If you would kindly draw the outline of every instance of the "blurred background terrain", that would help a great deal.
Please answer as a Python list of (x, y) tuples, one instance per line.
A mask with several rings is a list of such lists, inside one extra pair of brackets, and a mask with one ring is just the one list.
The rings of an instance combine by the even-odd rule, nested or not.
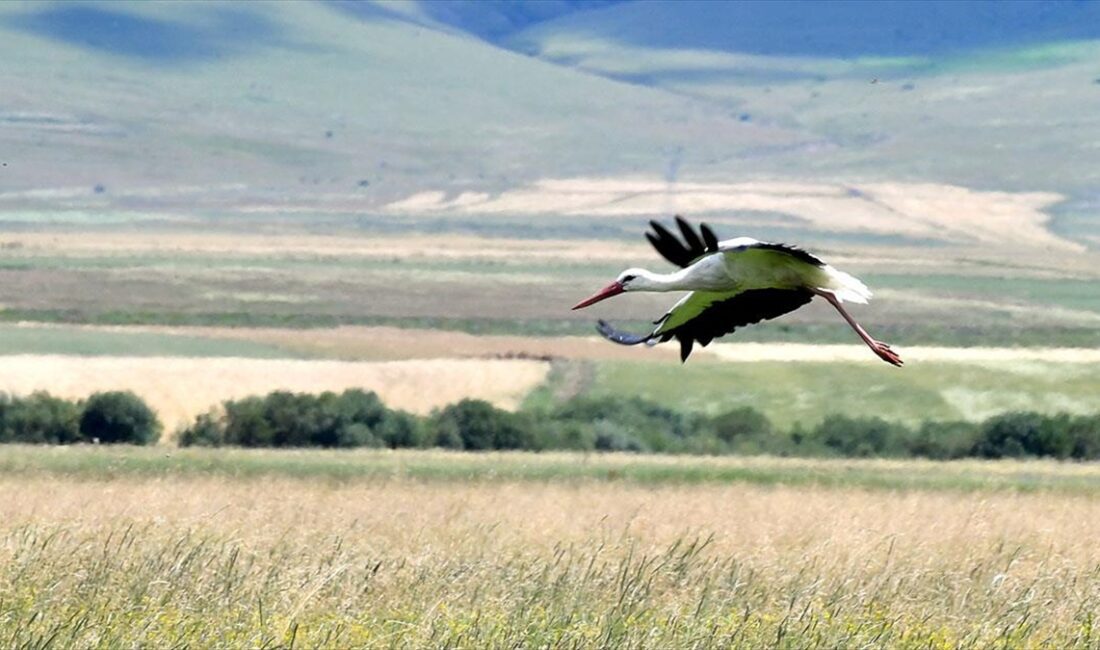
[[(906, 422), (928, 415), (976, 420), (1010, 408), (1091, 412), (1099, 375), (1087, 354), (1050, 355), (1018, 348), (1096, 347), (1100, 310), (1096, 248), (1100, 240), (1100, 41), (1100, 5), (1084, 2), (562, 2), (4, 3), (0, 10), (0, 351), (39, 368), (43, 356), (145, 357), (150, 377), (180, 356), (343, 360), (364, 364), (348, 383), (381, 389), (376, 364), (478, 358), (493, 368), (470, 393), (509, 406), (582, 394), (638, 395), (705, 413), (752, 404), (782, 422), (814, 423), (831, 410), (871, 411)], [(771, 347), (714, 347), (681, 369), (672, 351), (622, 349), (592, 338), (596, 316), (639, 327), (664, 311), (668, 296), (628, 296), (579, 313), (568, 307), (627, 266), (665, 267), (641, 237), (647, 221), (676, 214), (711, 223), (723, 237), (745, 235), (800, 244), (866, 280), (877, 298), (859, 313), (872, 333), (899, 346), (910, 365), (900, 373), (839, 348)], [(818, 305), (723, 341), (850, 344), (851, 335), (828, 308)], [(174, 373), (161, 410), (190, 416), (208, 406)], [(424, 364), (402, 376), (400, 393), (421, 397), (435, 374)], [(136, 387), (132, 367), (90, 372), (105, 387)], [(23, 392), (52, 382), (23, 373), (9, 373), (4, 389)], [(927, 350), (931, 345), (997, 348), (976, 357)], [(422, 412), (441, 403), (414, 399), (399, 405)]]

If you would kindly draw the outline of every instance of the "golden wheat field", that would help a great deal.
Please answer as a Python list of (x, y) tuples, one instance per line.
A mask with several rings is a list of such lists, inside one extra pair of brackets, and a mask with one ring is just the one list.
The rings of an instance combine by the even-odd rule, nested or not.
[[(118, 456), (102, 455), (103, 466), (68, 475), (37, 469), (0, 479), (0, 626), (8, 647), (549, 647), (786, 647), (1095, 647), (1094, 618), (1100, 603), (1100, 500), (1066, 492), (872, 490), (840, 487), (606, 480), (471, 480), (387, 478), (356, 480), (273, 474), (245, 477), (194, 472), (130, 474)], [(985, 465), (985, 470), (1026, 471), (1026, 464)], [(326, 462), (333, 457), (302, 452), (296, 462)], [(62, 453), (23, 449), (21, 462), (35, 464), (34, 455)], [(458, 456), (434, 453), (431, 463), (446, 464)], [(818, 462), (807, 471), (844, 471)], [(904, 472), (907, 465), (895, 462), (884, 470)], [(695, 461), (683, 459), (673, 464), (682, 470)]]
[(82, 398), (96, 391), (131, 390), (143, 398), (157, 413), (169, 431), (192, 421), (195, 417), (228, 400), (280, 390), (306, 392), (341, 391), (350, 387), (375, 391), (389, 406), (421, 414), (467, 397), (488, 400), (503, 408), (514, 408), (529, 391), (545, 379), (550, 364), (540, 361), (516, 359), (448, 359), (365, 362), (197, 357), (91, 357), (56, 355), (14, 355), (3, 357), (5, 372), (0, 381), (0, 390), (23, 395), (40, 389), (64, 398)]

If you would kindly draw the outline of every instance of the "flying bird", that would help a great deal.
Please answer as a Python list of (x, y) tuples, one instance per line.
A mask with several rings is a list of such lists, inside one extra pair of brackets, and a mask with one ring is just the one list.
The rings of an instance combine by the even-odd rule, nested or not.
[(719, 241), (709, 226), (702, 224), (697, 233), (687, 221), (677, 215), (676, 221), (681, 237), (675, 235), (656, 221), (649, 222), (653, 230), (645, 235), (659, 254), (682, 269), (668, 274), (655, 273), (641, 268), (631, 268), (622, 272), (615, 281), (573, 307), (580, 309), (624, 292), (639, 291), (663, 292), (684, 290), (689, 292), (655, 323), (655, 328), (647, 334), (633, 334), (618, 330), (603, 320), (598, 321), (598, 332), (609, 340), (623, 345), (652, 344), (678, 339), (681, 349), (681, 360), (686, 361), (696, 342), (705, 347), (714, 339), (732, 333), (736, 328), (774, 318), (798, 309), (818, 295), (831, 304), (879, 359), (900, 367), (903, 362), (889, 345), (871, 337), (844, 308), (843, 302), (866, 304), (872, 292), (858, 279), (827, 264), (815, 256), (799, 248), (782, 244), (762, 242), (748, 237)]

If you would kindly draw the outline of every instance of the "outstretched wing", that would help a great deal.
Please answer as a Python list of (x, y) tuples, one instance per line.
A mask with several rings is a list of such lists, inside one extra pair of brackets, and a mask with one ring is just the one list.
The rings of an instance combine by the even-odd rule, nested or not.
[(650, 221), (652, 232), (646, 232), (646, 238), (665, 259), (678, 266), (685, 267), (689, 266), (700, 258), (710, 253), (721, 252), (729, 254), (747, 253), (754, 254), (781, 254), (814, 266), (824, 266), (824, 262), (815, 256), (798, 247), (780, 243), (763, 242), (745, 237), (723, 241), (719, 241), (711, 228), (706, 223), (700, 224), (698, 234), (682, 216), (678, 215), (674, 218), (681, 236), (678, 236), (656, 221)]
[(738, 292), (692, 292), (677, 303), (657, 322), (657, 326), (649, 335), (636, 335), (620, 331), (601, 320), (597, 330), (607, 339), (623, 345), (635, 345), (641, 343), (665, 342), (675, 337), (681, 344), (681, 361), (686, 361), (696, 341), (705, 347), (714, 339), (733, 332), (739, 327), (778, 317), (811, 302), (814, 294), (807, 289), (757, 289)]
[(765, 264), (764, 257), (774, 257), (778, 255), (785, 256), (812, 266), (819, 267), (826, 266), (823, 261), (805, 250), (788, 244), (763, 242), (747, 238), (741, 238), (719, 242), (718, 249), (728, 255), (752, 256), (762, 260), (756, 263)]
[(678, 214), (675, 219), (682, 238), (678, 237), (656, 221), (649, 222), (654, 232), (646, 232), (646, 238), (663, 257), (673, 264), (682, 267), (687, 267), (702, 256), (719, 251), (719, 242), (713, 231), (705, 224), (701, 224), (699, 233), (695, 232), (690, 224)]

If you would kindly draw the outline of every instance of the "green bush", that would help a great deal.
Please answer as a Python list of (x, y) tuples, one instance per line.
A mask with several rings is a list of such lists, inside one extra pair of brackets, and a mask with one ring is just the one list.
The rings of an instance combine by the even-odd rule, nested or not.
[[(801, 453), (798, 445), (792, 433), (775, 431), (767, 417), (752, 407), (740, 407), (718, 415), (710, 419), (709, 427), (717, 443), (713, 451), (703, 447), (709, 453), (733, 453), (749, 455), (766, 454), (785, 456)], [(801, 451), (802, 455), (819, 455), (821, 450), (814, 454), (810, 451), (811, 444)], [(705, 444), (705, 439), (698, 444)]]
[(541, 422), (542, 437), (544, 441), (544, 448), (580, 451), (590, 451), (596, 449), (597, 436), (591, 427), (572, 421), (554, 421), (544, 418)]
[[(603, 449), (603, 445), (628, 445), (632, 451), (680, 452), (689, 451), (690, 438), (709, 432), (709, 422), (701, 416), (681, 413), (640, 398), (594, 397), (577, 397), (563, 403), (555, 410), (544, 415), (558, 426), (567, 423), (590, 428), (597, 449)], [(622, 434), (611, 436), (606, 432), (612, 428)], [(598, 438), (602, 428), (604, 435), (603, 441)]]
[(226, 444), (226, 432), (224, 424), (217, 415), (210, 413), (198, 415), (193, 424), (180, 432), (177, 437), (177, 442), (181, 447), (196, 446), (205, 446), (216, 447)]
[(155, 443), (159, 437), (161, 425), (156, 415), (141, 398), (129, 391), (98, 392), (90, 396), (84, 404), (79, 423), (79, 430), (84, 439), (104, 443), (126, 443), (143, 445)]
[(980, 425), (963, 421), (924, 421), (914, 433), (908, 444), (909, 453), (914, 456), (943, 460), (963, 458), (971, 455), (980, 435)]
[(771, 422), (762, 413), (751, 407), (746, 406), (731, 410), (711, 418), (711, 428), (718, 439), (728, 444), (732, 444), (746, 439), (772, 435), (773, 431)]
[(499, 409), (486, 401), (466, 399), (446, 407), (437, 413), (434, 419), (436, 446), (472, 450), (515, 449), (534, 449), (536, 440), (535, 429), (530, 419)]
[(229, 401), (224, 404), (225, 412), (225, 427), (224, 440), (226, 444), (247, 447), (272, 447), (276, 437), (272, 426), (265, 417), (265, 399), (260, 397), (250, 397), (234, 401)]
[(378, 447), (382, 446), (382, 442), (376, 437), (368, 426), (362, 423), (354, 422), (341, 425), (335, 430), (335, 437), (331, 445), (319, 445), (322, 446), (331, 446), (348, 448), (363, 447)]
[(1100, 415), (1074, 417), (1067, 425), (1072, 443), (1071, 458), (1083, 460), (1100, 460)]
[(342, 422), (350, 422), (362, 424), (372, 429), (378, 428), (381, 424), (394, 415), (394, 411), (385, 406), (377, 394), (359, 389), (348, 389), (338, 395), (334, 393), (328, 392), (321, 395), (321, 400), (331, 414)]
[(314, 426), (311, 421), (316, 415), (310, 407), (317, 397), (309, 395), (300, 395), (286, 391), (276, 391), (267, 395), (261, 402), (259, 412), (249, 414), (249, 421), (256, 417), (261, 418), (268, 435), (268, 445), (276, 447), (299, 446), (308, 446), (309, 436), (308, 430)]
[(377, 436), (385, 446), (395, 449), (400, 448), (418, 447), (424, 444), (424, 428), (420, 419), (410, 414), (398, 411), (391, 411), (376, 427)]
[(646, 452), (651, 450), (643, 442), (629, 432), (628, 428), (618, 423), (608, 420), (601, 420), (596, 423), (594, 427), (595, 432), (594, 449), (601, 451)]
[(1049, 417), (1035, 412), (1011, 412), (992, 417), (982, 424), (980, 436), (973, 450), (975, 455), (991, 458), (1031, 456), (1065, 458), (1070, 456), (1074, 448), (1074, 441), (1071, 437), (1071, 419), (1067, 416)]
[(44, 392), (35, 392), (28, 397), (20, 399), (7, 398), (0, 406), (0, 441), (45, 444), (69, 444), (81, 441), (80, 423), (81, 411), (78, 405), (71, 401), (51, 396)]
[(826, 418), (809, 436), (810, 440), (822, 446), (831, 453), (842, 456), (854, 457), (907, 456), (907, 441), (912, 433), (904, 426), (875, 417), (869, 418), (852, 418), (841, 415), (833, 415)]
[(249, 447), (343, 447), (412, 446), (420, 443), (422, 428), (418, 419), (411, 415), (390, 410), (371, 392), (352, 389), (340, 393), (326, 392), (319, 395), (275, 391), (263, 397), (252, 397), (224, 402), (224, 416), (202, 415), (189, 427), (180, 433), (179, 441), (182, 446), (197, 445), (217, 446), (222, 444)]

